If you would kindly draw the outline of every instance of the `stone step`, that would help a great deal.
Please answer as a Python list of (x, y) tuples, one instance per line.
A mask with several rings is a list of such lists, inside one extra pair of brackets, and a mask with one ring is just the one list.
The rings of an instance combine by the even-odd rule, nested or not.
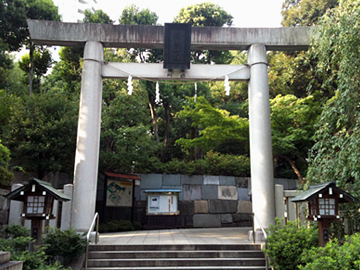
[(261, 250), (261, 244), (216, 244), (218, 245), (212, 244), (206, 244), (176, 245), (171, 244), (167, 245), (89, 245), (89, 251), (138, 251), (161, 250), (165, 251), (176, 250)]
[(110, 267), (113, 269), (113, 267), (164, 267), (195, 266), (265, 266), (265, 258), (198, 258), (180, 258), (182, 259), (174, 258), (149, 258), (145, 259), (88, 259), (88, 267)]
[(105, 267), (88, 267), (88, 270), (141, 270), (266, 270), (266, 266), (198, 266), (200, 267), (194, 266), (186, 266), (182, 267), (113, 267), (109, 268)]
[(11, 261), (0, 265), (0, 270), (22, 270), (23, 266), (23, 262), (21, 261)]
[(89, 252), (89, 259), (117, 259), (124, 258), (122, 259), (131, 258), (264, 258), (263, 252), (259, 250), (244, 250), (240, 251), (234, 250), (199, 250), (177, 251), (179, 250), (163, 251), (154, 250), (152, 251), (95, 251)]

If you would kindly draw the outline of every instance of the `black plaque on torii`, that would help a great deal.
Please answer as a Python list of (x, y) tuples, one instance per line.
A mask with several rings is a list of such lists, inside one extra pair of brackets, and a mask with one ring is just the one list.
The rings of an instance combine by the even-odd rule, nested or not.
[(173, 23), (165, 23), (164, 32), (164, 63), (163, 68), (171, 71), (175, 69), (182, 70), (190, 69), (190, 57), (191, 35), (191, 24)]

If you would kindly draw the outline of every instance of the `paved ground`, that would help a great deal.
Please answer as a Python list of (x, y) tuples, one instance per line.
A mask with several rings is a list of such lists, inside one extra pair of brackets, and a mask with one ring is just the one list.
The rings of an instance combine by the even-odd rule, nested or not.
[(99, 245), (121, 245), (164, 244), (232, 244), (249, 243), (247, 235), (248, 231), (252, 228), (234, 227), (229, 228), (220, 228), (178, 229), (156, 230), (145, 230), (116, 233), (101, 233), (100, 238)]

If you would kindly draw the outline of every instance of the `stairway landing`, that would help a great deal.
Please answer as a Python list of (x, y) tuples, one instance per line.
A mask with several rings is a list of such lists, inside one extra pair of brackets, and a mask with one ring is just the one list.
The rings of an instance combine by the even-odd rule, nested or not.
[(175, 229), (155, 230), (143, 230), (126, 232), (108, 233), (101, 233), (98, 245), (146, 245), (171, 244), (175, 245), (202, 244), (251, 244), (252, 242), (248, 241), (248, 231), (252, 229), (248, 227), (233, 227), (225, 228), (220, 228)]

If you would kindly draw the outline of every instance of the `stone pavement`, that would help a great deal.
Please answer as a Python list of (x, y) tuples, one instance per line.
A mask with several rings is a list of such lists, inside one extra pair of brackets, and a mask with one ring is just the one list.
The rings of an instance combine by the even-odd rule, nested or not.
[(208, 228), (186, 229), (176, 229), (154, 230), (144, 230), (123, 232), (111, 233), (101, 233), (98, 245), (150, 245), (152, 244), (156, 245), (161, 244), (197, 244), (239, 244), (252, 243), (248, 241), (247, 232), (253, 228), (245, 227), (230, 227), (228, 228)]

